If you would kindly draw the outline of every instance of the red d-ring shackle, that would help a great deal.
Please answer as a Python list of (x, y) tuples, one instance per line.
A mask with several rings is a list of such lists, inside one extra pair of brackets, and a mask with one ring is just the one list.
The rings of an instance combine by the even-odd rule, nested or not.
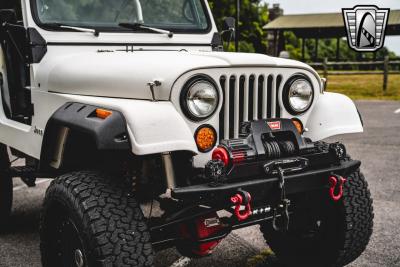
[[(330, 176), (329, 179), (329, 187), (330, 185), (329, 192), (331, 199), (337, 202), (338, 201), (343, 197), (343, 186), (344, 184), (347, 180), (344, 178), (340, 176)], [(338, 191), (339, 189), (338, 194), (335, 194), (335, 190), (338, 185)]]
[[(250, 205), (251, 199), (251, 194), (245, 191), (239, 191), (237, 194), (231, 197), (231, 201), (235, 206), (234, 213), (238, 220), (241, 221), (245, 220), (252, 214), (251, 203)], [(240, 210), (242, 205), (246, 206), (244, 212)]]

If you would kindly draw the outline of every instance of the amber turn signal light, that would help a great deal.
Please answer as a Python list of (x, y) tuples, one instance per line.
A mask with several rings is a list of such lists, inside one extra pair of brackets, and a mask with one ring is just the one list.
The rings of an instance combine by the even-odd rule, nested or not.
[(293, 118), (292, 121), (300, 135), (303, 134), (304, 130), (304, 127), (302, 123), (299, 119), (295, 118)]
[(112, 116), (112, 111), (107, 110), (103, 109), (96, 109), (96, 117), (97, 117), (101, 119), (105, 119), (109, 117), (111, 114)]
[(216, 145), (217, 139), (217, 134), (215, 130), (212, 126), (206, 125), (204, 125), (200, 127), (196, 130), (195, 137), (196, 144), (199, 150), (200, 151), (204, 153), (208, 152)]

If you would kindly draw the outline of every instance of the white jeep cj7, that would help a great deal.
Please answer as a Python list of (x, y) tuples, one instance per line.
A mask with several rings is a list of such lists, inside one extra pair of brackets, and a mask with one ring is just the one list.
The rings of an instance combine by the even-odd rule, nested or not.
[[(266, 240), (281, 262), (290, 266), (343, 266), (353, 261), (363, 252), (370, 238), (373, 222), (372, 200), (365, 180), (359, 169), (361, 163), (348, 157), (344, 144), (322, 142), (325, 138), (340, 134), (363, 132), (362, 120), (353, 102), (344, 95), (325, 92), (325, 81), (311, 68), (304, 63), (257, 54), (229, 53), (221, 51), (221, 40), (233, 38), (234, 19), (226, 19), (226, 31), (218, 32), (207, 2), (203, 0), (9, 0), (0, 2), (0, 83), (1, 89), (0, 120), (0, 223), (3, 231), (9, 222), (12, 198), (12, 177), (19, 177), (31, 187), (38, 177), (54, 178), (45, 195), (40, 226), (42, 262), (44, 266), (153, 266), (155, 251), (174, 246), (181, 254), (191, 257), (209, 256), (219, 242), (233, 230), (258, 224)], [(14, 156), (25, 159), (26, 166), (10, 166), (9, 150)]]

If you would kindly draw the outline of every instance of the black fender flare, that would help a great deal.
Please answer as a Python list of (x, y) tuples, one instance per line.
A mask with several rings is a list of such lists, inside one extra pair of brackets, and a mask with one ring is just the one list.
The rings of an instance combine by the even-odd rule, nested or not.
[[(48, 121), (44, 132), (41, 153), (40, 166), (45, 168), (48, 167), (53, 158), (55, 150), (58, 149), (59, 142), (58, 137), (60, 129), (65, 128), (88, 135), (93, 140), (98, 151), (127, 151), (132, 149), (129, 140), (129, 136), (126, 121), (122, 113), (118, 111), (107, 108), (94, 106), (81, 103), (74, 103), (68, 102), (62, 106), (52, 115)], [(107, 118), (103, 119), (96, 117), (96, 111), (99, 108), (108, 110), (112, 112)]]

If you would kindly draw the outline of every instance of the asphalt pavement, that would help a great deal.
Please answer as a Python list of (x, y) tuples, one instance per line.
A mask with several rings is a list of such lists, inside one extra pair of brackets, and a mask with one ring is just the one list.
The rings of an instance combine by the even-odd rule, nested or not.
[[(362, 160), (362, 170), (368, 179), (374, 200), (375, 218), (375, 223), (373, 236), (367, 249), (363, 255), (349, 266), (353, 267), (400, 266), (400, 133), (400, 102), (380, 101), (358, 101), (357, 105), (363, 117), (366, 131), (362, 134), (345, 135), (330, 139), (344, 142), (353, 158)], [(39, 180), (36, 188), (28, 188), (16, 179), (14, 185), (13, 227), (7, 234), (0, 234), (0, 267), (28, 266), (32, 267), (41, 266), (40, 261), (38, 227), (41, 205), (46, 188), (49, 184), (49, 180)], [(156, 266), (191, 267), (207, 266), (230, 267), (241, 266), (276, 267), (281, 266), (268, 249), (257, 227), (252, 227), (235, 231), (224, 240), (210, 257), (192, 260), (182, 257), (173, 249), (166, 250), (158, 253)]]

